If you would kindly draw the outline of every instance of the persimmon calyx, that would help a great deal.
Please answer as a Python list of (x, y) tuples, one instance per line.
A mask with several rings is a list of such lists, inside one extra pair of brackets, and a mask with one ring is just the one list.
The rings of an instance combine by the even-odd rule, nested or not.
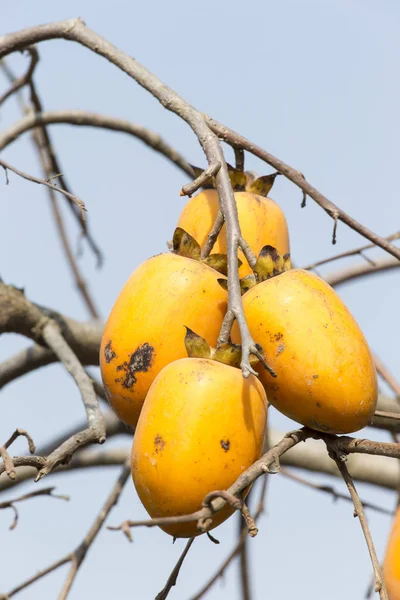
[[(233, 190), (236, 192), (244, 191), (267, 197), (274, 184), (276, 177), (282, 173), (277, 172), (267, 175), (259, 177), (254, 173), (249, 171), (244, 172), (236, 169), (234, 167), (227, 163), (228, 173)], [(215, 177), (211, 177), (202, 187), (204, 189), (216, 189)], [(204, 171), (204, 169), (191, 165), (196, 178), (200, 176)]]
[[(219, 253), (214, 253), (203, 259), (201, 257), (201, 248), (198, 242), (188, 233), (184, 229), (177, 227), (174, 232), (172, 243), (172, 252), (178, 255), (198, 261), (209, 266), (220, 273), (226, 276), (228, 271), (227, 262), (227, 255)], [(242, 265), (242, 261), (238, 260), (238, 269)]]
[[(206, 340), (186, 326), (185, 345), (189, 358), (199, 358), (210, 359), (237, 368), (241, 368), (242, 352), (241, 345), (229, 342), (220, 345), (216, 348), (211, 347)], [(256, 356), (250, 355), (250, 365), (253, 366), (258, 363), (260, 359)], [(257, 345), (257, 349), (265, 359), (261, 346)]]
[[(291, 269), (291, 262), (289, 253), (283, 255), (275, 248), (270, 245), (266, 245), (261, 249), (256, 263), (253, 269), (254, 273), (243, 277), (240, 281), (241, 294), (243, 295), (250, 289), (259, 283), (281, 274), (282, 273)], [(228, 290), (228, 283), (226, 279), (219, 278), (218, 282), (223, 289)]]

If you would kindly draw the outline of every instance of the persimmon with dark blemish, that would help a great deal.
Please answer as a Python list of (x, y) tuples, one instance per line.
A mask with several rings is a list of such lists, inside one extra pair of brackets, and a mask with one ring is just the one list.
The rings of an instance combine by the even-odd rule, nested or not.
[[(149, 390), (136, 428), (132, 449), (132, 476), (139, 498), (152, 518), (189, 514), (201, 508), (205, 496), (211, 491), (228, 489), (240, 475), (260, 457), (263, 447), (267, 410), (266, 396), (262, 385), (254, 375), (245, 380), (240, 369), (210, 359), (200, 358), (185, 358), (170, 363), (158, 374)], [(163, 530), (174, 537), (189, 537), (199, 535), (196, 522), (162, 526)], [(232, 515), (232, 507), (227, 507), (213, 516), (212, 529)], [(200, 382), (197, 374), (202, 373)]]
[[(351, 433), (367, 426), (375, 410), (377, 398), (377, 378), (373, 359), (366, 340), (359, 326), (341, 299), (327, 283), (312, 273), (299, 269), (290, 269), (268, 278), (256, 284), (243, 295), (243, 308), (252, 338), (262, 346), (267, 362), (277, 375), (275, 380), (260, 363), (255, 367), (264, 386), (269, 400), (277, 409), (290, 418), (306, 426), (326, 432), (337, 433)], [(240, 332), (235, 322), (232, 332), (232, 340), (240, 344)]]
[[(216, 345), (218, 336), (227, 307), (227, 293), (218, 283), (220, 273), (202, 262), (172, 253), (164, 253), (147, 260), (136, 269), (125, 285), (117, 299), (104, 329), (100, 353), (100, 365), (103, 382), (108, 387), (111, 406), (121, 420), (131, 427), (135, 427), (148, 390), (156, 375), (170, 362), (187, 356), (184, 340), (186, 326), (196, 331), (212, 345)], [(105, 349), (112, 339), (112, 351), (118, 357), (108, 361), (109, 351)]]

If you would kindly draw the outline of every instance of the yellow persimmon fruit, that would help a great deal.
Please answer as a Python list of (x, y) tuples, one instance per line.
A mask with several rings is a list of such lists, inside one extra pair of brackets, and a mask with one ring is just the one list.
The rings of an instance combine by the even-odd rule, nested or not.
[(219, 272), (198, 261), (171, 253), (164, 253), (146, 260), (131, 275), (118, 297), (108, 319), (103, 333), (100, 351), (100, 366), (103, 383), (111, 406), (121, 420), (130, 426), (135, 427), (146, 395), (156, 375), (170, 362), (187, 356), (184, 343), (185, 325), (200, 333), (210, 344), (215, 345), (227, 306), (227, 293), (218, 284)]
[[(275, 247), (283, 254), (289, 253), (289, 237), (287, 224), (283, 211), (272, 199), (248, 191), (234, 193), (242, 235), (252, 250), (254, 254), (258, 255), (261, 249), (266, 243)], [(209, 189), (201, 192), (191, 198), (183, 209), (178, 222), (178, 226), (184, 229), (196, 239), (201, 246), (203, 246), (212, 227), (219, 210), (218, 194), (215, 190)], [(213, 252), (226, 253), (226, 234), (224, 225), (213, 248)], [(251, 273), (251, 269), (247, 263), (240, 249), (238, 256), (243, 263), (239, 270), (240, 277)]]
[[(159, 373), (149, 390), (137, 426), (132, 448), (132, 476), (139, 497), (151, 517), (170, 517), (189, 514), (200, 509), (205, 496), (211, 491), (228, 489), (243, 471), (252, 465), (261, 455), (265, 432), (267, 408), (266, 397), (263, 387), (254, 375), (244, 380), (240, 369), (208, 359), (198, 358), (184, 358), (171, 363)], [(162, 530), (175, 537), (190, 537), (200, 534), (195, 522), (162, 526)], [(229, 506), (213, 516), (212, 528), (218, 526), (233, 513)]]
[(389, 596), (389, 600), (400, 600), (400, 508), (397, 508), (388, 541), (383, 566), (383, 573), (385, 585)]
[[(270, 403), (288, 417), (304, 425), (323, 432), (338, 433), (350, 433), (361, 429), (367, 425), (375, 410), (377, 398), (377, 378), (373, 360), (367, 343), (356, 321), (335, 291), (324, 281), (312, 273), (299, 269), (292, 269), (257, 284), (243, 295), (244, 310), (250, 332), (254, 340), (263, 347), (268, 365), (275, 371), (277, 377), (273, 378), (260, 363), (256, 369), (264, 386)], [(241, 342), (237, 324), (233, 328), (232, 338), (234, 342)]]

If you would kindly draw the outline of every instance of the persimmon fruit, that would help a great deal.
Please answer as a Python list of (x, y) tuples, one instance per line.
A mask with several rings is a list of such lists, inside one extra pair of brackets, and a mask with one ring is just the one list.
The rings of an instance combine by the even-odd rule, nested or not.
[(389, 600), (400, 600), (400, 507), (398, 507), (394, 517), (392, 526), (389, 537), (383, 564), (383, 573), (385, 585), (389, 596)]
[(211, 344), (215, 345), (227, 306), (227, 294), (218, 284), (219, 273), (208, 265), (197, 260), (171, 253), (163, 253), (147, 260), (135, 270), (124, 286), (111, 311), (103, 333), (100, 351), (100, 365), (103, 384), (111, 406), (121, 420), (131, 427), (135, 427), (147, 392), (156, 375), (170, 362), (187, 356), (184, 341), (185, 325), (197, 331)]
[[(282, 210), (272, 199), (250, 191), (243, 191), (234, 193), (237, 207), (239, 222), (243, 238), (247, 241), (254, 254), (258, 255), (264, 245), (269, 244), (275, 247), (283, 254), (289, 253), (289, 238), (287, 222)], [(212, 227), (219, 211), (218, 193), (213, 189), (207, 189), (193, 196), (184, 207), (178, 221), (178, 225), (190, 234), (203, 246)], [(223, 253), (227, 252), (225, 225), (224, 225), (215, 243), (213, 250), (218, 253)], [(242, 277), (252, 272), (240, 249), (238, 255), (242, 262), (239, 273)], [(256, 186), (257, 180), (248, 188), (262, 192), (262, 185)]]
[[(211, 491), (229, 488), (241, 473), (253, 464), (261, 456), (265, 432), (267, 408), (266, 396), (262, 385), (254, 375), (244, 380), (240, 369), (210, 359), (198, 358), (183, 358), (169, 364), (157, 375), (148, 392), (137, 426), (132, 448), (132, 476), (139, 498), (152, 518), (186, 515), (199, 510), (206, 495)], [(195, 522), (161, 526), (163, 530), (174, 537), (189, 537), (199, 535)], [(231, 507), (227, 507), (215, 514), (211, 528), (218, 526), (232, 514)]]
[[(338, 433), (348, 433), (360, 430), (368, 424), (375, 410), (377, 398), (377, 376), (369, 347), (357, 323), (341, 299), (329, 285), (316, 275), (302, 269), (292, 269), (280, 273), (256, 284), (243, 295), (244, 311), (252, 338), (263, 347), (266, 357), (266, 361), (278, 377), (273, 378), (260, 363), (256, 369), (264, 386), (270, 403), (288, 417), (304, 425), (323, 432)], [(233, 341), (240, 342), (239, 330), (235, 323), (232, 334)], [(276, 255), (281, 264), (283, 259)]]

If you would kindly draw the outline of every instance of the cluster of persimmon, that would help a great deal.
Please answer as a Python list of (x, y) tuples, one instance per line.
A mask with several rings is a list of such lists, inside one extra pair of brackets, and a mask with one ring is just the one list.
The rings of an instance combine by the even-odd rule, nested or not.
[[(225, 227), (221, 230), (211, 254), (203, 259), (201, 251), (220, 209), (216, 189), (205, 189), (190, 199), (180, 217), (173, 238), (173, 250), (148, 259), (133, 272), (116, 301), (104, 330), (100, 354), (102, 380), (111, 406), (120, 419), (135, 431), (132, 449), (132, 476), (138, 495), (151, 517), (172, 517), (189, 514), (199, 510), (206, 495), (211, 491), (228, 489), (239, 476), (260, 457), (264, 444), (268, 402), (291, 419), (319, 431), (337, 433), (350, 433), (366, 426), (374, 412), (377, 398), (376, 372), (368, 345), (358, 325), (335, 291), (319, 277), (307, 271), (290, 268), (288, 226), (282, 210), (268, 195), (274, 178), (270, 176), (256, 178), (251, 174), (231, 170), (231, 177), (242, 235), (258, 259), (252, 270), (240, 251), (238, 259), (245, 317), (253, 339), (261, 346), (270, 370), (253, 356), (252, 365), (259, 375), (243, 378), (240, 368), (241, 353), (239, 328), (234, 324), (229, 343), (218, 344), (218, 337), (227, 307), (227, 268)], [(195, 522), (163, 525), (164, 531), (176, 537), (191, 537), (200, 533)], [(229, 507), (214, 515), (212, 527), (216, 527), (231, 515)]]

